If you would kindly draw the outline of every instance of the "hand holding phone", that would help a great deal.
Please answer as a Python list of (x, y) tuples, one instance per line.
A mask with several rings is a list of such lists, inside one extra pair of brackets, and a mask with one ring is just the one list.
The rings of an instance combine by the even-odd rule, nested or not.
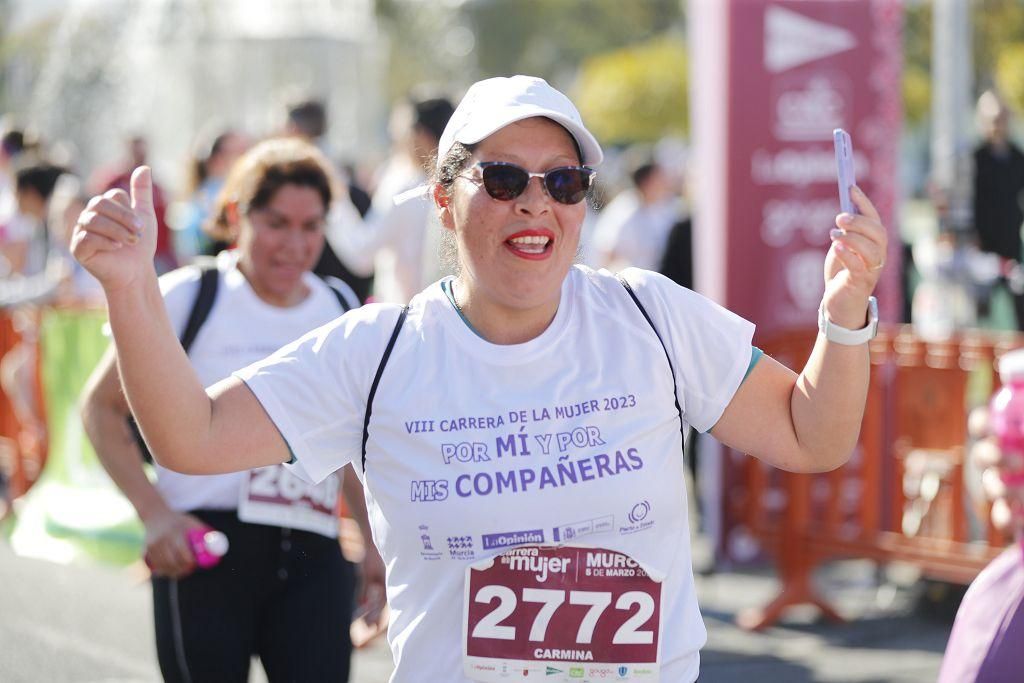
[(833, 132), (837, 170), (840, 205), (842, 212), (856, 215), (857, 211), (851, 199), (850, 190), (856, 183), (854, 169), (854, 164), (852, 142), (850, 135), (843, 129), (837, 128)]

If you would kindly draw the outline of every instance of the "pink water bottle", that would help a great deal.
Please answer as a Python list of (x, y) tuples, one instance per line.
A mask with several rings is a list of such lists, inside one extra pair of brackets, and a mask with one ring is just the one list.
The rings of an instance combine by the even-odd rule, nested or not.
[(225, 534), (209, 527), (193, 527), (186, 530), (186, 538), (195, 558), (198, 567), (204, 569), (210, 568), (218, 564), (220, 560), (228, 551), (229, 543)]

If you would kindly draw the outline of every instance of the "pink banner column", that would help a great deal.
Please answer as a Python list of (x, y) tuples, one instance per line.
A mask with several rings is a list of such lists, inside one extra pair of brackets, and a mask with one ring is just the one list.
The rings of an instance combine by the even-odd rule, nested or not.
[[(692, 66), (696, 193), (695, 251), (698, 290), (758, 324), (756, 344), (778, 333), (814, 326), (823, 290), (822, 269), (839, 203), (831, 131), (842, 126), (853, 136), (858, 183), (874, 201), (892, 234), (888, 264), (877, 292), (883, 320), (895, 320), (900, 310), (900, 242), (896, 234), (898, 155), (901, 123), (902, 11), (899, 0), (690, 0), (689, 13)], [(739, 561), (756, 551), (737, 522), (728, 516), (728, 500), (722, 499), (708, 521), (718, 538), (720, 555)], [(728, 495), (740, 495), (737, 457), (722, 458), (724, 469), (701, 481)]]

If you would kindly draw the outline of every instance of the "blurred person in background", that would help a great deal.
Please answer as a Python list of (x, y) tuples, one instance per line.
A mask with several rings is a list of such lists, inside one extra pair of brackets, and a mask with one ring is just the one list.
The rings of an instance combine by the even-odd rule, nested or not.
[[(5, 254), (12, 271), (0, 276), (0, 308), (10, 308), (4, 315), (10, 319), (18, 340), (12, 347), (0, 349), (0, 390), (8, 398), (12, 412), (20, 426), (17, 447), (23, 455), (41, 463), (44, 457), (42, 448), (46, 438), (45, 417), (38, 411), (41, 404), (37, 379), (38, 361), (38, 315), (33, 304), (50, 299), (62, 275), (58, 259), (51, 258), (52, 245), (48, 223), (48, 207), (58, 179), (64, 169), (49, 163), (43, 162), (22, 167), (16, 172), (14, 181), (15, 213), (8, 226), (16, 225), (15, 239), (4, 242)], [(0, 516), (7, 506), (0, 503)]]
[(394, 108), (389, 124), (393, 147), (378, 182), (369, 213), (361, 220), (349, 206), (339, 202), (328, 229), (328, 239), (338, 254), (352, 271), (363, 274), (374, 274), (373, 296), (375, 301), (406, 303), (421, 289), (441, 277), (440, 252), (440, 224), (427, 201), (394, 201), (405, 193), (424, 187), (427, 180), (426, 168), (436, 156), (439, 139), (454, 110), (448, 98), (412, 95)]
[(9, 211), (13, 211), (13, 182), (15, 166), (17, 159), (24, 150), (25, 146), (25, 139), (24, 132), (8, 123), (5, 117), (0, 117), (0, 197), (3, 201), (0, 205), (0, 220), (4, 219)]
[[(346, 681), (349, 673), (349, 630), (353, 612), (354, 567), (340, 553), (336, 499), (345, 479), (342, 471), (315, 485), (304, 484), (280, 466), (213, 476), (188, 476), (158, 466), (155, 486), (145, 475), (141, 451), (127, 423), (129, 408), (119, 382), (116, 353), (113, 344), (89, 380), (84, 394), (83, 423), (103, 465), (135, 508), (145, 527), (146, 559), (152, 570), (155, 628), (160, 668), (166, 681), (245, 682), (248, 678), (251, 654), (258, 654), (270, 681)], [(329, 162), (312, 145), (296, 139), (275, 139), (258, 144), (241, 157), (231, 171), (211, 215), (212, 231), (238, 248), (218, 255), (214, 269), (188, 266), (161, 277), (160, 291), (176, 331), (184, 330), (205, 278), (216, 277), (216, 299), (188, 352), (197, 380), (209, 385), (342, 313), (337, 293), (311, 272), (324, 243), (324, 222), (337, 187)], [(358, 483), (344, 487), (349, 507), (365, 532), (364, 589), (383, 601), (383, 566), (370, 542), (364, 501)], [(229, 540), (229, 551), (214, 568), (199, 570), (185, 538), (188, 529), (208, 527), (224, 532)], [(126, 194), (117, 190), (104, 196), (128, 213)], [(359, 305), (353, 292), (336, 280), (349, 308)], [(103, 211), (94, 200), (83, 216)]]
[[(982, 94), (977, 102), (976, 121), (984, 139), (973, 153), (974, 177), (973, 217), (975, 238), (981, 251), (997, 255), (1011, 264), (1020, 263), (1022, 256), (1021, 228), (1024, 221), (1024, 152), (1009, 139), (1010, 109), (996, 92), (989, 90)], [(1024, 330), (1024, 292), (1011, 292), (1019, 330)], [(979, 297), (978, 305), (981, 315), (987, 314), (990, 291)]]
[(9, 252), (12, 256), (11, 263), (16, 268), (15, 273), (26, 277), (38, 274), (45, 269), (51, 246), (49, 219), (49, 203), (59, 177), (66, 172), (62, 168), (46, 162), (24, 167), (16, 172), (15, 190), (17, 210), (24, 232), (19, 239), (8, 244)]
[(667, 237), (665, 248), (658, 271), (681, 286), (691, 289), (694, 288), (695, 276), (693, 254), (693, 223), (692, 216), (686, 215), (678, 219), (672, 226)]
[(692, 182), (694, 180), (693, 169), (687, 166), (685, 160), (678, 162), (677, 170), (672, 175), (681, 189), (676, 206), (675, 220), (668, 232), (658, 271), (681, 286), (695, 290), (695, 264), (693, 254), (693, 237), (694, 231), (692, 207), (689, 200), (693, 197)]
[(969, 420), (971, 435), (978, 440), (968, 455), (977, 471), (982, 472), (982, 484), (986, 495), (992, 502), (991, 516), (993, 525), (1014, 540), (1004, 552), (986, 566), (971, 584), (959, 607), (942, 662), (938, 683), (1016, 683), (1021, 680), (1021, 655), (1024, 644), (1024, 453), (1003, 453), (990, 433), (988, 409), (983, 407), (973, 410)]
[(652, 156), (644, 155), (630, 169), (631, 187), (619, 193), (599, 214), (594, 229), (593, 246), (597, 267), (605, 267), (614, 272), (626, 267), (635, 267), (656, 271), (660, 268), (670, 230), (679, 218), (678, 196), (671, 176)]
[(332, 154), (326, 137), (329, 123), (326, 106), (321, 100), (313, 98), (299, 100), (287, 107), (284, 135), (299, 137), (316, 146), (327, 159), (332, 159)]
[(86, 198), (80, 179), (60, 167), (48, 163), (23, 169), (18, 174), (22, 186), (18, 193), (21, 221), (29, 226), (31, 239), (19, 249), (24, 259), (22, 270), (14, 276), (0, 280), (0, 306), (15, 306), (29, 303), (54, 302), (60, 305), (93, 307), (103, 304), (102, 290), (98, 282), (70, 256), (70, 239), (77, 218), (85, 208)]
[(211, 138), (203, 135), (197, 140), (189, 171), (188, 199), (176, 209), (175, 242), (176, 254), (181, 262), (186, 262), (198, 255), (214, 255), (219, 251), (203, 228), (232, 165), (250, 146), (248, 138), (237, 131), (226, 128)]
[(15, 174), (18, 160), (25, 151), (25, 136), (22, 130), (14, 128), (0, 127), (3, 132), (0, 138), (0, 278), (20, 271), (24, 258), (23, 250), (31, 234), (31, 228), (18, 211)]
[[(126, 157), (114, 171), (100, 172), (98, 182), (92, 184), (100, 188), (103, 192), (116, 189), (127, 191), (132, 169), (148, 163), (148, 141), (140, 135), (134, 135), (126, 141)], [(175, 253), (172, 235), (166, 220), (167, 204), (166, 194), (160, 185), (154, 182), (154, 205), (158, 221), (157, 246), (154, 261), (158, 273), (165, 273), (177, 267), (178, 261)]]
[(77, 218), (86, 207), (88, 196), (85, 192), (82, 181), (76, 176), (70, 173), (64, 173), (58, 178), (50, 201), (48, 221), (50, 228), (53, 253), (60, 261), (62, 279), (57, 292), (57, 301), (62, 305), (89, 307), (101, 307), (104, 301), (102, 289), (98, 281), (70, 256), (70, 241)]
[[(333, 159), (326, 136), (329, 123), (326, 106), (319, 99), (305, 99), (290, 105), (287, 110), (284, 134), (301, 138), (315, 145), (329, 159)], [(328, 240), (313, 271), (318, 275), (336, 277), (348, 284), (363, 302), (368, 298), (372, 287), (373, 275), (372, 271), (358, 274), (349, 269), (336, 253)], [(370, 197), (356, 181), (355, 175), (350, 168), (336, 168), (340, 171), (348, 192), (349, 199), (358, 212), (360, 217), (365, 216), (370, 207)]]

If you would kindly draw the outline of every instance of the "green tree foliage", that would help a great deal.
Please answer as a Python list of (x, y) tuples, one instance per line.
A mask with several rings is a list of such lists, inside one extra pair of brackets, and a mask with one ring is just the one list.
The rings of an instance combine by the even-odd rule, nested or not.
[(1012, 47), (1014, 43), (1024, 42), (1024, 4), (1019, 0), (977, 0), (971, 4), (974, 29), (974, 42), (973, 46), (975, 65), (976, 80), (979, 91), (989, 87), (994, 84), (1004, 50)]
[(544, 77), (556, 82), (567, 74), (573, 73), (580, 62), (588, 57), (645, 40), (681, 23), (683, 2), (675, 0), (474, 0), (464, 5), (464, 11), (474, 27), (477, 37), (477, 63), (484, 76), (524, 73)]
[(1024, 112), (1024, 41), (1006, 44), (999, 52), (995, 67), (995, 84), (1014, 110), (1018, 112)]
[(589, 58), (582, 66), (574, 90), (574, 97), (583, 117), (599, 139), (611, 144), (625, 144), (655, 141), (668, 134), (685, 134), (688, 130), (688, 63), (686, 45), (680, 37), (669, 34), (636, 45)]
[[(456, 90), (480, 78), (521, 73), (543, 77), (558, 87), (565, 87), (574, 78), (580, 62), (590, 56), (645, 40), (672, 27), (682, 26), (683, 0), (444, 0), (376, 0), (376, 10), (391, 39), (389, 52), (390, 92), (397, 97), (413, 85), (424, 81), (445, 84)], [(474, 37), (470, 50), (464, 50), (467, 31)]]
[(905, 9), (903, 41), (904, 45), (904, 64), (903, 85), (904, 111), (906, 120), (911, 126), (919, 124), (929, 118), (931, 103), (931, 76), (930, 72), (931, 56), (932, 14), (930, 3), (908, 7)]
[[(994, 85), (998, 87), (1019, 111), (1024, 111), (1024, 44), (1024, 3), (1019, 0), (975, 0), (970, 7), (973, 28), (972, 45), (975, 79), (975, 90), (979, 92)], [(903, 88), (906, 118), (910, 125), (920, 124), (929, 118), (931, 103), (931, 66), (933, 2), (920, 2), (905, 8), (904, 55), (905, 63)]]

